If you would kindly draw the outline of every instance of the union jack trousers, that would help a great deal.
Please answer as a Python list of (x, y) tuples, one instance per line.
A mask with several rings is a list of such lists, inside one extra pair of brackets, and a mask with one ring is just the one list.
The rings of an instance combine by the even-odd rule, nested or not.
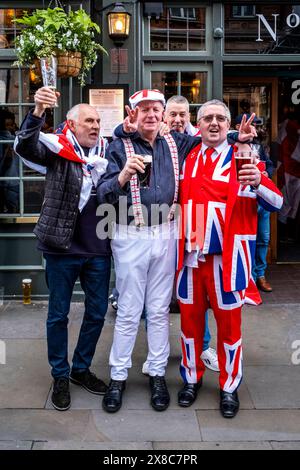
[(208, 307), (212, 307), (217, 325), (217, 348), (220, 373), (219, 377), (220, 389), (231, 393), (238, 388), (242, 378), (242, 351), (241, 328), (241, 309), (244, 302), (245, 291), (224, 292), (222, 273), (223, 269), (222, 262), (222, 255), (205, 255), (205, 262), (200, 262), (198, 268), (193, 268), (186, 266), (178, 273), (177, 284), (177, 294), (181, 315), (181, 337), (182, 357), (180, 371), (184, 382), (191, 383), (198, 383), (205, 372), (205, 367), (200, 357), (202, 352), (205, 320), (205, 313)]

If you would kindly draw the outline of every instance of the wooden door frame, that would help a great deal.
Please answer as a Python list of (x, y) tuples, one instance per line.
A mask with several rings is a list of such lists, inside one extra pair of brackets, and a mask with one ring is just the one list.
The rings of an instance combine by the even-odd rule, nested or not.
[[(278, 77), (253, 77), (224, 77), (224, 83), (229, 84), (235, 85), (239, 83), (245, 84), (262, 85), (271, 85), (271, 140), (272, 142), (276, 141), (278, 132)], [(269, 252), (268, 257), (271, 262), (277, 262), (277, 213), (271, 213), (270, 239)], [(277, 174), (274, 170), (273, 182), (277, 185)]]

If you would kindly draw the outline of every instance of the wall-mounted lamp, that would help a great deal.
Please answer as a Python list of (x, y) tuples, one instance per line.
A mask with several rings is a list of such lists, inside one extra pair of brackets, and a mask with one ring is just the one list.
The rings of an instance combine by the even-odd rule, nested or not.
[(109, 36), (113, 41), (117, 47), (121, 47), (126, 39), (128, 39), (129, 35), (130, 23), (130, 18), (131, 14), (127, 12), (123, 4), (121, 3), (116, 3), (112, 11), (107, 13), (108, 23), (108, 28)]

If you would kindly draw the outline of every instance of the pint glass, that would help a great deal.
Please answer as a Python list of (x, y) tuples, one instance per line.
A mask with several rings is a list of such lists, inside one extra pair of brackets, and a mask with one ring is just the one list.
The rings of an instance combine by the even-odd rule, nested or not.
[(144, 173), (137, 172), (140, 187), (145, 188), (149, 188), (151, 172), (152, 162), (152, 155), (142, 155), (144, 159), (143, 162), (145, 166)]
[(32, 280), (30, 279), (23, 279), (22, 281), (23, 299), (23, 303), (24, 305), (28, 305), (31, 304), (31, 288)]
[[(43, 85), (48, 87), (52, 89), (54, 91), (56, 91), (57, 83), (57, 59), (54, 55), (49, 57), (40, 59), (41, 70), (42, 74)], [(53, 107), (58, 107), (57, 100), (53, 105)]]

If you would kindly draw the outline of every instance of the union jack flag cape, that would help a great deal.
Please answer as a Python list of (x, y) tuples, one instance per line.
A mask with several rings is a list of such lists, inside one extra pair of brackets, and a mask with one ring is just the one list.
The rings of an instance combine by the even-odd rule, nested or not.
[[(248, 185), (244, 186), (237, 181), (236, 166), (231, 164), (234, 157), (234, 146), (228, 144), (226, 151), (222, 152), (213, 177), (213, 183), (217, 184), (217, 180), (229, 182), (224, 223), (222, 256), (223, 254), (223, 284), (225, 292), (240, 291), (248, 287), (251, 277), (251, 269), (255, 251), (257, 227), (257, 203), (269, 211), (278, 211), (282, 205), (282, 194), (268, 177), (261, 175), (261, 182), (258, 188), (254, 189)], [(182, 269), (184, 261), (187, 220), (193, 215), (189, 208), (189, 189), (196, 159), (201, 149), (201, 143), (191, 151), (186, 160), (180, 180), (180, 199), (181, 209), (180, 236), (178, 242), (178, 270)], [(216, 216), (213, 220), (207, 222), (211, 225), (209, 246), (216, 246), (220, 241), (220, 232)]]

